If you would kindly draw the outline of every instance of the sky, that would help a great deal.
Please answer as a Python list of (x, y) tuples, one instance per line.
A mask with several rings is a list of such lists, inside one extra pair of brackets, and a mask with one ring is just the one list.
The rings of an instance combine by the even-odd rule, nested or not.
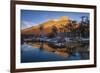
[(32, 10), (21, 10), (21, 29), (23, 29), (33, 26), (38, 25), (49, 20), (54, 19), (58, 19), (63, 16), (67, 16), (73, 20), (75, 20), (79, 22), (81, 21), (81, 17), (84, 16), (85, 16), (89, 17), (89, 13), (84, 13), (80, 12), (82, 13), (76, 12), (62, 12), (58, 11), (60, 12), (56, 11), (46, 11)]

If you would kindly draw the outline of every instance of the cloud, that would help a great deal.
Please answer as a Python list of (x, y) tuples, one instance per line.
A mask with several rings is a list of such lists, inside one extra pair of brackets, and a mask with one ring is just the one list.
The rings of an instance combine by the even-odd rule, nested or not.
[(33, 22), (25, 21), (21, 21), (21, 29), (29, 28), (30, 27), (34, 26), (34, 23)]

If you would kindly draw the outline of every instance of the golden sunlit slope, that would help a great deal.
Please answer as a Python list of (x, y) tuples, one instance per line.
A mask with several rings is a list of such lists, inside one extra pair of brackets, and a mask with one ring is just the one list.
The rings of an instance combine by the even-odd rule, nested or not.
[[(32, 27), (21, 30), (21, 34), (32, 34), (39, 35), (41, 30), (40, 31), (40, 26), (43, 26), (43, 30), (44, 34), (48, 34), (52, 32), (52, 27), (55, 26), (58, 30), (59, 31), (61, 30), (59, 29), (63, 26), (69, 26), (70, 22), (71, 24), (71, 19), (70, 18), (66, 16), (62, 16), (61, 18), (57, 19), (53, 19), (48, 21), (36, 26), (32, 26)], [(77, 26), (78, 28), (78, 25)], [(75, 25), (75, 27), (76, 27), (76, 26)]]

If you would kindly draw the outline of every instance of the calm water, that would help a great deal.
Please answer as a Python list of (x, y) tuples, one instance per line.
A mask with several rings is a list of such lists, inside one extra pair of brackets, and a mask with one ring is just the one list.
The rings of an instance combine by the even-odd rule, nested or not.
[[(71, 60), (79, 60), (83, 58), (82, 55), (83, 54), (77, 53), (76, 53), (68, 57), (63, 57), (58, 55), (53, 52), (48, 52), (44, 50), (42, 50), (38, 48), (34, 48), (31, 46), (27, 44), (23, 44), (21, 47), (21, 61), (22, 63), (29, 62), (41, 62), (54, 61), (58, 61)], [(89, 54), (84, 54), (86, 56)], [(89, 58), (84, 57), (87, 59)]]

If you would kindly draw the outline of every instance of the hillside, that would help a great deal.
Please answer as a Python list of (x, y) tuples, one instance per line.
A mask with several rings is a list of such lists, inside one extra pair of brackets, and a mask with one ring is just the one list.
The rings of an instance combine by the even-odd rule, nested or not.
[[(52, 28), (55, 27), (56, 27), (58, 32), (60, 32), (61, 27), (63, 29), (62, 25), (63, 26), (67, 26), (66, 27), (70, 26), (74, 28), (74, 29), (79, 28), (79, 24), (78, 23), (74, 25), (70, 24), (72, 23), (72, 21), (69, 17), (65, 16), (60, 17), (62, 18), (57, 19), (53, 19), (40, 24), (36, 26), (32, 26), (32, 27), (21, 30), (21, 34), (24, 35), (31, 35), (29, 34), (39, 35), (41, 32), (41, 27), (40, 29), (41, 25), (43, 27), (42, 32), (47, 35), (51, 33), (52, 33)], [(66, 32), (69, 31), (68, 29)]]

